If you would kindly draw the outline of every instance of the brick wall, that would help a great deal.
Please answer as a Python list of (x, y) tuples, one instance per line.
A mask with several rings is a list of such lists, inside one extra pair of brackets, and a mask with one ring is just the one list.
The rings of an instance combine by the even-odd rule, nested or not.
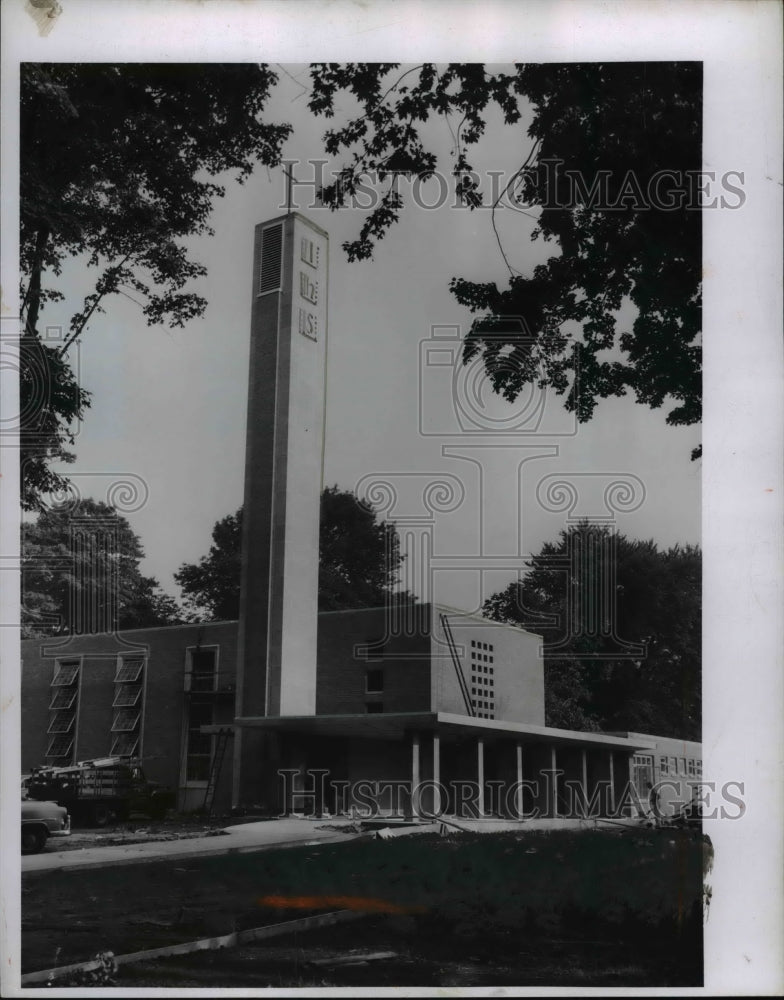
[[(113, 742), (112, 721), (117, 710), (113, 705), (118, 655), (144, 654), (146, 658), (139, 752), (148, 778), (180, 789), (186, 698), (183, 690), (187, 646), (219, 645), (219, 683), (229, 685), (233, 683), (236, 661), (236, 622), (134, 630), (112, 635), (82, 636), (65, 641), (28, 640), (22, 643), (22, 773), (45, 762), (50, 716), (51, 682), (57, 658), (82, 657), (75, 735), (74, 759), (109, 755)], [(234, 713), (233, 697), (216, 698), (216, 722), (230, 722)], [(226, 797), (230, 786), (231, 754), (227, 754), (221, 777), (221, 797)]]
[[(368, 704), (381, 704), (384, 713), (431, 711), (431, 692), (428, 631), (431, 611), (427, 605), (417, 608), (416, 632), (412, 636), (386, 636), (386, 612), (384, 608), (322, 613), (319, 617), (318, 656), (317, 714), (366, 713)], [(381, 675), (374, 674), (371, 680), (380, 681), (382, 691), (367, 692), (368, 671), (381, 671)], [(362, 647), (369, 647), (370, 651), (363, 652)]]

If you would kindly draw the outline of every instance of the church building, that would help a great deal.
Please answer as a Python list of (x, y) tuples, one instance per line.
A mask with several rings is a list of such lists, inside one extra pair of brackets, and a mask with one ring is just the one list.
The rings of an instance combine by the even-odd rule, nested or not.
[(141, 757), (147, 776), (176, 788), (180, 810), (247, 808), (307, 815), (380, 812), (386, 815), (543, 817), (634, 816), (645, 812), (649, 787), (666, 776), (676, 799), (702, 774), (700, 745), (634, 733), (586, 733), (545, 726), (542, 638), (522, 629), (433, 603), (318, 613), (319, 501), (323, 479), (329, 247), (327, 234), (297, 212), (257, 225), (253, 263), (240, 620), (24, 641), (22, 671), (23, 769), (117, 754)]

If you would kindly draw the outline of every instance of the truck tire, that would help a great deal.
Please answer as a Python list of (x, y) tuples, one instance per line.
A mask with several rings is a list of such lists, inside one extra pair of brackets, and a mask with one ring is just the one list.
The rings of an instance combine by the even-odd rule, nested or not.
[(91, 807), (90, 816), (92, 824), (97, 827), (105, 827), (113, 819), (115, 814), (113, 809), (107, 803), (96, 803)]
[(147, 810), (147, 815), (154, 820), (161, 820), (165, 819), (168, 809), (168, 803), (164, 800), (156, 798), (152, 798), (149, 803)]
[(23, 854), (33, 854), (40, 853), (44, 848), (46, 844), (48, 836), (48, 832), (43, 826), (23, 826), (21, 830), (21, 848)]

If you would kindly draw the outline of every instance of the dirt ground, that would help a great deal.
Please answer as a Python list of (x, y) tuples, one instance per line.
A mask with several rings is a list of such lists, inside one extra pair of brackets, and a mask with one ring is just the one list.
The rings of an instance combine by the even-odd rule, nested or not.
[[(648, 831), (644, 833), (518, 834), (403, 838), (393, 841), (366, 841), (76, 871), (60, 870), (22, 875), (22, 972), (87, 960), (106, 950), (118, 955), (227, 933), (345, 907), (368, 912), (357, 921), (248, 946), (120, 967), (114, 981), (117, 986), (520, 985), (700, 985), (702, 977), (702, 899), (706, 844), (690, 831)], [(389, 957), (345, 962), (355, 951), (394, 952)]]
[(70, 836), (50, 841), (47, 850), (61, 852), (88, 848), (155, 841), (167, 841), (221, 835), (222, 828), (237, 821), (223, 817), (213, 819), (173, 816), (163, 820), (151, 820), (142, 816), (133, 816), (128, 821), (111, 823), (103, 827), (73, 826)]
[(251, 816), (239, 818), (228, 816), (206, 818), (190, 815), (182, 816), (172, 813), (164, 820), (152, 820), (140, 814), (133, 814), (128, 821), (111, 823), (101, 828), (73, 825), (70, 836), (49, 841), (46, 850), (60, 852), (89, 848), (156, 841), (168, 841), (200, 837), (221, 836), (224, 827), (249, 822), (257, 822), (264, 818)]

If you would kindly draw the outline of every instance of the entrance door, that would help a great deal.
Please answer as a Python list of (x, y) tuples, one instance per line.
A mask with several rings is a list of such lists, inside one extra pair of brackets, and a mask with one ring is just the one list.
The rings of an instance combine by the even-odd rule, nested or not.
[(648, 813), (650, 806), (650, 795), (654, 782), (654, 764), (652, 755), (642, 754), (634, 754), (632, 761), (632, 780), (644, 813)]

